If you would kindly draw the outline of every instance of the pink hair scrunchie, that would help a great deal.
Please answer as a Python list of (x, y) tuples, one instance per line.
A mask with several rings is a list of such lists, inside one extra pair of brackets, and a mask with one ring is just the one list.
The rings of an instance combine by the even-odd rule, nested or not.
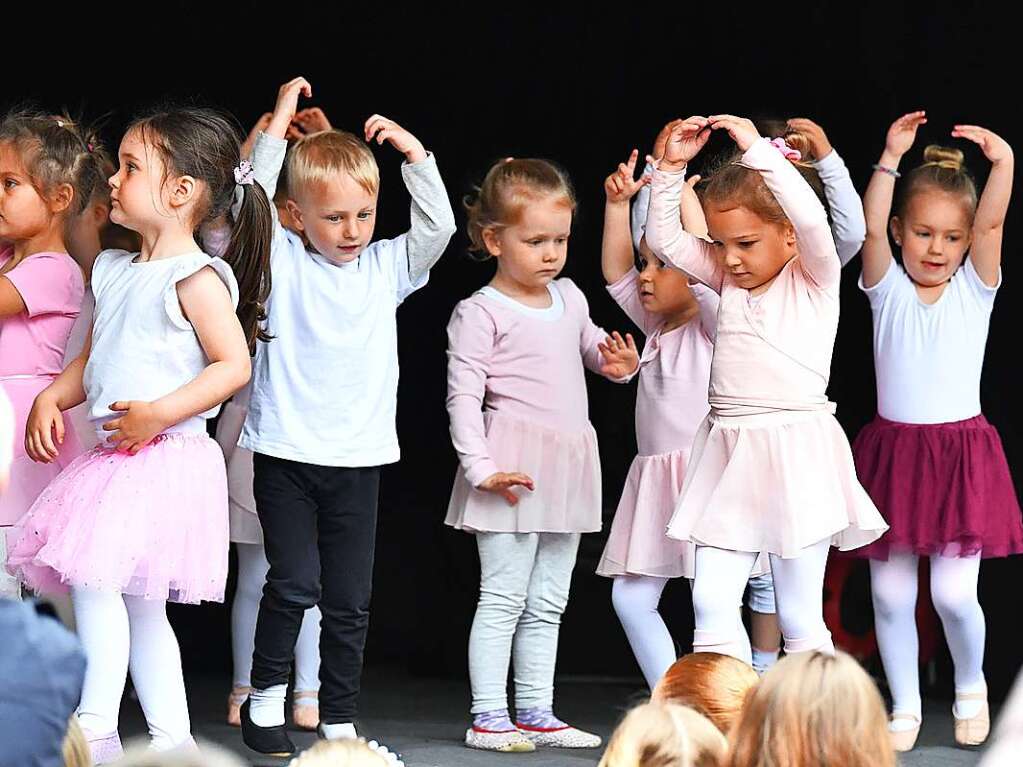
[(785, 142), (784, 138), (779, 137), (771, 140), (770, 143), (784, 155), (786, 159), (793, 161), (797, 161), (801, 160), (802, 156), (800, 151), (791, 147)]

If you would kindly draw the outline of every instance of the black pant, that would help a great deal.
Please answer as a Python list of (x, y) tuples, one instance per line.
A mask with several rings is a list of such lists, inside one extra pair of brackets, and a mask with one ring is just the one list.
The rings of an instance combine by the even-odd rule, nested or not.
[(252, 686), (261, 689), (288, 682), (297, 638), (305, 611), (318, 604), (321, 611), (321, 679), (320, 702), (321, 720), (328, 724), (353, 721), (356, 716), (365, 641), (368, 627), (374, 555), (380, 467), (357, 468), (316, 466), (255, 453), (254, 458), (254, 494), (269, 567), (258, 614), (251, 678)]

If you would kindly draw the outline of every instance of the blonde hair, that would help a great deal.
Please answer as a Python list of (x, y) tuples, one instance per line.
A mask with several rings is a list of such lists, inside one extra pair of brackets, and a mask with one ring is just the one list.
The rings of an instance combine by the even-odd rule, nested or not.
[(759, 676), (749, 665), (733, 657), (716, 653), (699, 652), (685, 656), (674, 663), (656, 685), (652, 695), (653, 701), (672, 702), (691, 707), (711, 721), (721, 732), (727, 734), (739, 717), (749, 693), (760, 681)]
[(67, 732), (62, 745), (62, 755), (64, 767), (93, 767), (89, 745), (78, 722), (76, 715), (72, 715), (69, 721)]
[(598, 767), (717, 767), (726, 753), (727, 741), (712, 723), (692, 709), (672, 703), (648, 702), (630, 710), (616, 729)]
[(369, 194), (377, 194), (379, 187), (379, 169), (372, 153), (366, 143), (353, 134), (338, 130), (327, 130), (304, 136), (291, 147), (288, 154), (286, 174), (289, 195), (294, 198), (300, 190), (312, 186), (324, 184), (338, 175), (350, 176)]
[(291, 761), (288, 767), (387, 767), (388, 763), (384, 757), (370, 748), (363, 739), (345, 739), (320, 741)]
[(833, 655), (818, 652), (789, 656), (778, 662), (764, 677), (749, 699), (740, 719), (730, 734), (731, 750), (724, 767), (824, 767), (831, 765), (846, 767), (895, 767), (896, 760), (888, 732), (885, 708), (875, 683), (851, 656), (839, 651)]
[(967, 217), (972, 222), (975, 215), (978, 202), (978, 195), (975, 183), (964, 165), (964, 154), (961, 150), (935, 145), (928, 145), (924, 151), (922, 164), (908, 173), (901, 187), (898, 201), (895, 208), (897, 217), (903, 218), (913, 196), (919, 193), (935, 189), (958, 197), (962, 200)]
[(481, 185), (463, 199), (468, 219), (468, 235), (470, 242), (470, 251), (484, 258), (490, 257), (483, 238), (484, 229), (499, 229), (513, 225), (520, 219), (522, 211), (527, 204), (548, 197), (561, 197), (574, 214), (577, 203), (575, 193), (567, 173), (549, 161), (541, 159), (521, 159), (507, 158), (494, 164), (487, 173)]
[(245, 763), (236, 755), (224, 748), (208, 742), (199, 742), (197, 748), (181, 746), (168, 751), (157, 752), (151, 749), (147, 740), (138, 739), (126, 752), (124, 757), (116, 762), (117, 767), (244, 767)]

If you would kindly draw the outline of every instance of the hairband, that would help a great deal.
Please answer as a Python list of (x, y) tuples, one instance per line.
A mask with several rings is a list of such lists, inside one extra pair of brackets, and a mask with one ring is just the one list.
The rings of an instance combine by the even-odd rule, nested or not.
[(235, 180), (237, 185), (252, 185), (255, 180), (254, 169), (252, 163), (248, 160), (242, 160), (239, 164), (233, 171)]
[(783, 137), (779, 137), (770, 140), (770, 144), (783, 154), (789, 161), (801, 161), (802, 155), (800, 151), (789, 146)]
[(924, 163), (921, 167), (936, 166), (938, 167), (955, 171), (960, 171), (962, 167), (961, 163), (951, 160), (940, 160), (938, 161), (932, 161)]

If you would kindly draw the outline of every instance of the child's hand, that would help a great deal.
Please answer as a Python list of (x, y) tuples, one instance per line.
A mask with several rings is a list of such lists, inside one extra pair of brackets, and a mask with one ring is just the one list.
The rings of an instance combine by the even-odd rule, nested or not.
[(988, 160), (994, 165), (1004, 161), (1013, 159), (1013, 151), (1010, 145), (1003, 139), (991, 131), (981, 127), (972, 125), (956, 125), (951, 135), (957, 138), (963, 138), (974, 142), (979, 146)]
[(915, 140), (918, 128), (927, 122), (924, 110), (905, 114), (896, 120), (889, 128), (886, 139), (885, 153), (892, 155), (896, 159), (901, 158), (912, 146)]
[(760, 134), (751, 120), (730, 115), (716, 115), (709, 118), (710, 127), (715, 130), (725, 129), (741, 151), (745, 152), (760, 138)]
[[(677, 171), (683, 169), (692, 158), (696, 156), (706, 143), (710, 135), (710, 131), (707, 118), (694, 116), (684, 120), (671, 122), (666, 141), (662, 157), (657, 164), (658, 168), (665, 171)], [(647, 157), (648, 161), (654, 162), (657, 158)]]
[(534, 482), (529, 476), (521, 473), (509, 473), (499, 472), (490, 476), (480, 483), (477, 489), (498, 494), (504, 497), (508, 504), (513, 506), (518, 503), (519, 498), (510, 488), (521, 485), (530, 491), (534, 491)]
[(426, 158), (427, 154), (421, 142), (408, 131), (393, 121), (376, 114), (368, 119), (365, 125), (365, 140), (368, 142), (375, 138), (379, 146), (386, 140), (396, 149), (404, 154), (409, 164), (413, 164)]
[(633, 337), (627, 333), (624, 340), (616, 330), (609, 336), (598, 347), (604, 358), (604, 363), (601, 367), (601, 373), (611, 379), (621, 379), (635, 372), (639, 365), (639, 355)]
[(638, 157), (638, 149), (633, 149), (627, 162), (619, 164), (618, 169), (606, 178), (604, 186), (607, 202), (613, 204), (625, 204), (644, 186), (650, 182), (650, 175), (642, 175), (638, 180), (634, 178), (636, 165)]
[(287, 137), (293, 121), (296, 115), (299, 96), (303, 95), (308, 98), (312, 95), (311, 84), (303, 77), (296, 77), (280, 87), (276, 103), (271, 120), (265, 132), (281, 140)]
[(808, 118), (793, 118), (788, 121), (787, 126), (791, 131), (797, 132), (807, 137), (815, 159), (819, 161), (831, 153), (833, 149), (822, 127)]
[(318, 132), (332, 130), (332, 126), (322, 109), (318, 107), (310, 107), (297, 112), (293, 120), (293, 124), (297, 126), (303, 135)]
[(685, 122), (680, 118), (670, 122), (663, 127), (655, 139), (652, 152), (652, 156), (655, 160), (659, 160), (663, 158), (666, 144), (673, 128), (678, 125)]
[(273, 116), (272, 112), (265, 112), (257, 121), (253, 126), (241, 147), (241, 158), (244, 159), (250, 157), (256, 140), (260, 132), (265, 132), (268, 128)]
[(154, 402), (136, 401), (118, 401), (109, 406), (114, 412), (125, 412), (123, 416), (111, 420), (103, 424), (103, 430), (115, 432), (107, 438), (107, 442), (115, 446), (118, 451), (135, 455), (159, 434), (170, 425), (163, 416), (158, 405)]
[(41, 463), (49, 463), (58, 457), (59, 446), (63, 441), (65, 431), (63, 417), (56, 401), (44, 391), (36, 397), (26, 423), (25, 446), (26, 452), (33, 461)]

